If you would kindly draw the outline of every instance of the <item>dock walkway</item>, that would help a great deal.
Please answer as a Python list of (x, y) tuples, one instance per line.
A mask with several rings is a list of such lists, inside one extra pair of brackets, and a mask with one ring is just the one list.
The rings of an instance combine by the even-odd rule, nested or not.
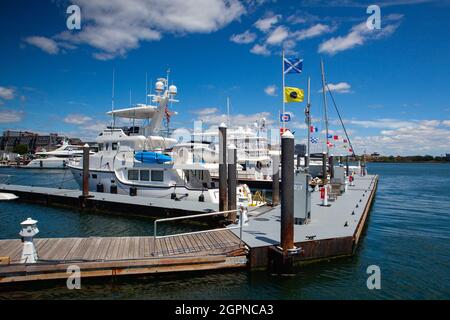
[(39, 257), (39, 263), (33, 264), (19, 264), (22, 250), (22, 244), (20, 240), (0, 240), (0, 256), (10, 257), (10, 266), (0, 266), (0, 283), (49, 279), (68, 278), (66, 271), (68, 266), (73, 265), (79, 266), (83, 277), (128, 274), (153, 273), (202, 270), (208, 269), (245, 267), (247, 262), (245, 249), (239, 238), (228, 230), (217, 231), (160, 238), (148, 237), (104, 237), (35, 239), (35, 243)]
[[(378, 179), (378, 175), (368, 175), (363, 177), (355, 176), (355, 186), (350, 188), (335, 201), (330, 201), (331, 206), (327, 207), (321, 206), (320, 192), (312, 192), (311, 197), (311, 220), (308, 224), (300, 225), (294, 225), (294, 241), (297, 247), (301, 248), (302, 252), (297, 260), (301, 261), (348, 255), (352, 254), (358, 242), (376, 190)], [(278, 206), (259, 215), (250, 215), (249, 223), (243, 226), (242, 239), (250, 249), (250, 265), (255, 268), (266, 266), (268, 261), (269, 247), (278, 245), (280, 241), (280, 223), (281, 207)], [(239, 235), (239, 230), (233, 230), (234, 234)]]

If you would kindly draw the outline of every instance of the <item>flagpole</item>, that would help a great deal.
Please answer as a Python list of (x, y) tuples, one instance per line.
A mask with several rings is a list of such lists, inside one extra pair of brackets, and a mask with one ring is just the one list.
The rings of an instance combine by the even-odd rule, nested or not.
[(307, 90), (307, 104), (306, 108), (307, 114), (306, 113), (307, 118), (308, 128), (307, 149), (308, 155), (305, 159), (305, 166), (307, 169), (307, 171), (309, 171), (309, 167), (311, 152), (310, 154), (311, 133), (310, 135), (311, 129), (311, 119), (310, 100), (310, 78), (308, 75)]
[(325, 76), (324, 71), (324, 66), (322, 58), (321, 60), (321, 64), (322, 80), (323, 90), (324, 110), (325, 121), (326, 131), (326, 144), (327, 156), (328, 158), (329, 152), (329, 140), (328, 135), (329, 137), (328, 118), (327, 111), (326, 90)]
[[(282, 102), (283, 100), (282, 108), (283, 117), (285, 113), (285, 96), (284, 98), (285, 92), (285, 74), (284, 63), (285, 57), (284, 50), (282, 50)], [(283, 128), (283, 132), (284, 134), (285, 126), (285, 121), (282, 121)]]

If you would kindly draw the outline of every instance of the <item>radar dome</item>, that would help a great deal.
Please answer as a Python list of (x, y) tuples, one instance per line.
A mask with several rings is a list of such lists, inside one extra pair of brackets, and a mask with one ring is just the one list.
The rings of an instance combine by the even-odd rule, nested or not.
[(169, 88), (169, 94), (176, 95), (177, 93), (177, 87), (175, 85), (171, 85)]
[(155, 90), (159, 92), (162, 92), (164, 89), (164, 83), (161, 81), (157, 81), (155, 86)]

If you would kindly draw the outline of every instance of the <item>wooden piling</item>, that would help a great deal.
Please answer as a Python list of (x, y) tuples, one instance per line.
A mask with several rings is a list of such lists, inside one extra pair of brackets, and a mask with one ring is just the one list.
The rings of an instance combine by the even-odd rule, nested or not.
[(280, 201), (280, 196), (279, 187), (280, 189), (279, 182), (279, 157), (274, 155), (272, 158), (272, 164), (273, 162), (272, 171), (272, 205), (274, 206), (279, 205)]
[(223, 122), (219, 127), (219, 211), (228, 211), (227, 183), (227, 127)]
[(329, 165), (330, 179), (333, 179), (334, 177), (334, 156), (331, 155), (329, 158)]
[(280, 245), (285, 254), (289, 250), (294, 248), (294, 136), (288, 130), (282, 136), (282, 172), (281, 195), (281, 222)]
[(322, 159), (322, 172), (324, 184), (327, 179), (327, 153), (325, 152), (323, 152)]
[[(236, 193), (237, 185), (237, 173), (236, 169), (237, 165), (237, 153), (236, 146), (232, 145), (228, 148), (228, 210), (236, 210), (237, 206), (237, 191)], [(237, 216), (237, 212), (231, 212), (228, 217), (228, 220), (233, 223), (236, 221)]]
[(347, 154), (346, 159), (346, 175), (349, 176), (349, 157)]
[(82, 196), (84, 197), (88, 197), (89, 195), (89, 161), (90, 151), (89, 146), (90, 145), (86, 144), (83, 147), (83, 173), (82, 192)]

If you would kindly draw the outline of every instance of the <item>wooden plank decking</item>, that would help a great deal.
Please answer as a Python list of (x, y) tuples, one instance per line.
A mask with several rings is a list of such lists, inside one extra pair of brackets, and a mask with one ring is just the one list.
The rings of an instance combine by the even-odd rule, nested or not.
[(35, 239), (35, 243), (39, 257), (39, 264), (19, 264), (22, 250), (22, 242), (18, 240), (0, 240), (0, 256), (10, 257), (10, 265), (0, 265), (0, 283), (22, 281), (67, 278), (68, 274), (65, 271), (69, 265), (76, 265), (80, 267), (83, 276), (107, 276), (123, 274), (134, 274), (181, 271), (188, 271), (237, 267), (246, 267), (246, 250), (238, 237), (228, 230), (219, 231), (160, 238), (155, 241), (154, 237), (107, 237)]

